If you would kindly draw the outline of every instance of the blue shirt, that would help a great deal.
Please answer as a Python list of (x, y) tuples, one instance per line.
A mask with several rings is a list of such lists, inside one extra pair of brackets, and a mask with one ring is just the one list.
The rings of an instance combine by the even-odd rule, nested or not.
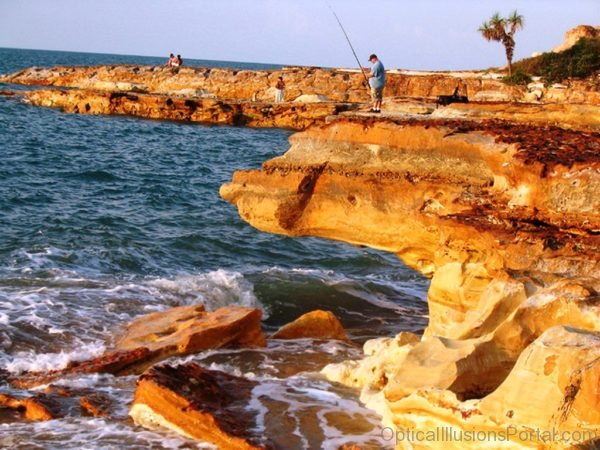
[(374, 77), (369, 78), (369, 83), (372, 88), (377, 89), (383, 88), (385, 84), (385, 70), (383, 64), (379, 60), (371, 67), (371, 73)]

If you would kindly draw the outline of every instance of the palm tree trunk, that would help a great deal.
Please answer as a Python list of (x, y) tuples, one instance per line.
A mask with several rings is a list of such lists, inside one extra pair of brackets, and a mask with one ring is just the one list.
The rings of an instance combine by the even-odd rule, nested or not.
[(503, 40), (503, 43), (505, 47), (506, 55), (508, 63), (508, 73), (510, 77), (512, 74), (512, 62), (514, 51), (515, 42), (514, 41), (510, 35), (506, 35)]

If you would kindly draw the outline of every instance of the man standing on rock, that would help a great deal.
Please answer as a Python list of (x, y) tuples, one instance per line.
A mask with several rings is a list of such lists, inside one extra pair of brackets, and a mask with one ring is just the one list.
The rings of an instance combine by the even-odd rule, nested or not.
[(370, 54), (369, 61), (373, 64), (370, 73), (365, 74), (369, 82), (371, 90), (371, 95), (373, 102), (373, 106), (370, 112), (380, 113), (381, 111), (382, 95), (385, 84), (385, 70), (383, 65), (375, 54)]

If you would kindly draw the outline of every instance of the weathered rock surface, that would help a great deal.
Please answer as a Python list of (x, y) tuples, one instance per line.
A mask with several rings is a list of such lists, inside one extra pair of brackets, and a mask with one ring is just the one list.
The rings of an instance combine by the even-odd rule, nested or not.
[(269, 442), (256, 433), (255, 413), (248, 409), (252, 390), (256, 383), (245, 378), (232, 376), (222, 372), (206, 370), (192, 363), (174, 368), (167, 365), (154, 367), (143, 374), (138, 380), (133, 404), (130, 411), (130, 415), (136, 423), (147, 428), (165, 427), (187, 436), (217, 445), (221, 449), (254, 449), (275, 448)]
[(35, 396), (18, 399), (18, 398), (5, 394), (0, 394), (0, 409), (11, 409), (19, 412), (25, 420), (36, 421), (43, 421), (52, 420), (61, 417), (60, 409), (56, 402), (44, 394), (38, 394)]
[[(369, 92), (363, 85), (364, 79), (358, 70), (344, 69), (324, 69), (305, 67), (295, 67), (277, 71), (257, 71), (226, 69), (184, 67), (175, 75), (166, 67), (122, 66), (31, 68), (16, 73), (0, 76), (0, 82), (31, 85), (51, 86), (124, 93), (128, 91), (171, 96), (180, 94), (187, 97), (192, 93), (204, 97), (209, 95), (222, 100), (273, 102), (272, 88), (278, 77), (282, 76), (286, 83), (286, 98), (295, 99), (304, 95), (321, 95), (336, 103), (356, 102), (363, 103), (369, 102)], [(481, 72), (424, 72), (389, 70), (386, 75), (385, 97), (423, 97), (434, 98), (440, 95), (451, 95), (458, 87), (460, 94), (473, 98), (480, 92), (495, 93), (494, 95), (517, 100), (525, 100), (527, 89), (509, 86), (503, 83), (492, 74)], [(583, 96), (588, 104), (600, 104), (600, 94), (591, 82), (574, 83), (566, 90), (564, 98), (555, 101), (579, 101)], [(552, 98), (543, 98), (547, 102), (552, 102)]]
[(107, 114), (128, 115), (151, 119), (163, 119), (223, 125), (241, 125), (253, 127), (277, 127), (299, 130), (304, 129), (316, 123), (323, 123), (326, 117), (353, 109), (353, 105), (328, 102), (312, 103), (279, 103), (275, 104), (234, 100), (230, 101), (192, 97), (117, 92), (111, 91), (41, 89), (25, 93), (26, 100), (33, 105), (60, 108), (66, 112), (86, 114)]
[(585, 131), (600, 131), (600, 106), (582, 104), (521, 104), (511, 103), (507, 104), (491, 103), (478, 103), (472, 102), (467, 104), (457, 103), (432, 111), (431, 117), (438, 118), (460, 118), (474, 120), (484, 120), (488, 119), (505, 120), (513, 122), (538, 125), (555, 124), (562, 128), (566, 128)]
[(566, 50), (570, 48), (577, 43), (580, 39), (585, 38), (595, 38), (600, 37), (600, 26), (580, 25), (568, 31), (564, 34), (564, 39), (563, 43), (556, 47), (551, 51), (556, 52), (561, 52)]
[(327, 339), (333, 339), (347, 341), (349, 340), (341, 324), (334, 314), (328, 311), (316, 310), (305, 314), (294, 321), (285, 325), (270, 337), (276, 339), (299, 339), (304, 338)]
[[(221, 187), (221, 195), (237, 207), (242, 218), (260, 230), (293, 236), (319, 236), (393, 252), (410, 267), (433, 278), (428, 295), (430, 322), (421, 341), (405, 335), (366, 343), (364, 359), (327, 367), (324, 372), (330, 379), (362, 389), (362, 400), (382, 413), (394, 430), (409, 429), (429, 430), (447, 425), (465, 430), (529, 429), (552, 430), (550, 416), (559, 417), (564, 409), (559, 400), (573, 397), (575, 391), (567, 381), (584, 372), (587, 385), (581, 391), (580, 404), (598, 410), (592, 387), (598, 382), (597, 345), (600, 328), (600, 196), (600, 134), (554, 127), (540, 118), (519, 124), (510, 122), (430, 119), (378, 119), (354, 117), (336, 120), (290, 137), (291, 149), (284, 155), (264, 163), (262, 170), (235, 172), (232, 182)], [(583, 406), (568, 413), (556, 429), (572, 429), (578, 416), (580, 430), (598, 430), (599, 420)], [(462, 441), (456, 448), (480, 448)], [(548, 397), (547, 408), (538, 414), (544, 397)], [(528, 403), (525, 393), (537, 389), (536, 393)], [(510, 409), (502, 400), (512, 398)], [(531, 446), (529, 442), (520, 442), (513, 445)], [(573, 119), (573, 129), (582, 126)]]
[(112, 415), (112, 402), (105, 396), (88, 388), (73, 388), (50, 386), (46, 387), (43, 392), (37, 392), (21, 393), (17, 396), (6, 394), (0, 394), (0, 410), (13, 410), (19, 415), (11, 419), (5, 417), (2, 422), (9, 422), (13, 420), (44, 421), (68, 417), (79, 417), (83, 414), (99, 417), (106, 417)]
[(87, 361), (70, 363), (67, 368), (46, 373), (27, 373), (11, 379), (11, 384), (18, 387), (27, 388), (48, 383), (54, 380), (75, 374), (94, 373), (107, 373), (115, 375), (141, 374), (148, 367), (173, 355), (186, 355), (213, 348), (265, 346), (266, 341), (260, 325), (262, 313), (259, 309), (237, 306), (221, 308), (213, 312), (205, 312), (202, 304), (174, 308), (170, 310), (141, 317), (129, 326), (127, 332), (119, 341), (114, 349), (97, 358)]
[[(452, 391), (435, 389), (416, 390), (407, 395), (396, 396), (392, 393), (376, 394), (368, 400), (372, 406), (384, 414), (384, 421), (396, 430), (444, 430), (446, 438), (443, 442), (433, 443), (435, 448), (461, 449), (470, 448), (474, 449), (498, 446), (502, 448), (564, 448), (598, 438), (600, 434), (600, 408), (597, 387), (600, 380), (600, 338), (598, 334), (571, 328), (557, 327), (548, 330), (522, 353), (515, 367), (497, 390), (481, 400), (459, 401)], [(432, 448), (431, 443), (424, 440), (408, 447), (406, 442), (400, 442), (399, 448)], [(469, 439), (466, 433), (472, 433)]]
[(237, 306), (232, 306), (218, 309), (212, 312), (206, 312), (203, 305), (192, 305), (172, 308), (168, 310), (143, 316), (128, 325), (125, 335), (120, 338), (116, 344), (116, 351), (126, 351), (133, 350), (143, 347), (152, 352), (163, 352), (167, 355), (196, 353), (204, 350), (229, 346), (252, 347), (262, 347), (266, 343), (264, 335), (260, 325), (262, 314), (259, 309)]

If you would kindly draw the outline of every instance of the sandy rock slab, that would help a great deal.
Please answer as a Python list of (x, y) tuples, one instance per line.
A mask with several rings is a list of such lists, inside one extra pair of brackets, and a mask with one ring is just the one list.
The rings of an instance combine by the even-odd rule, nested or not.
[(273, 449), (274, 445), (256, 433), (255, 413), (247, 408), (255, 382), (241, 377), (232, 376), (222, 372), (207, 370), (194, 363), (185, 365), (176, 367), (166, 365), (153, 367), (143, 374), (138, 380), (130, 415), (137, 424), (150, 429), (166, 427), (186, 436), (211, 443), (222, 449), (240, 450), (245, 449)]
[(266, 342), (260, 324), (262, 313), (259, 309), (237, 306), (224, 307), (212, 312), (206, 312), (201, 304), (173, 308), (166, 311), (143, 316), (131, 323), (124, 334), (117, 343), (114, 349), (94, 359), (81, 362), (73, 362), (64, 369), (43, 373), (27, 373), (9, 380), (12, 385), (21, 388), (28, 388), (49, 383), (57, 379), (71, 375), (91, 373), (107, 373), (115, 375), (128, 375), (141, 373), (150, 366), (171, 356), (191, 354), (210, 349), (226, 347), (263, 347)]

